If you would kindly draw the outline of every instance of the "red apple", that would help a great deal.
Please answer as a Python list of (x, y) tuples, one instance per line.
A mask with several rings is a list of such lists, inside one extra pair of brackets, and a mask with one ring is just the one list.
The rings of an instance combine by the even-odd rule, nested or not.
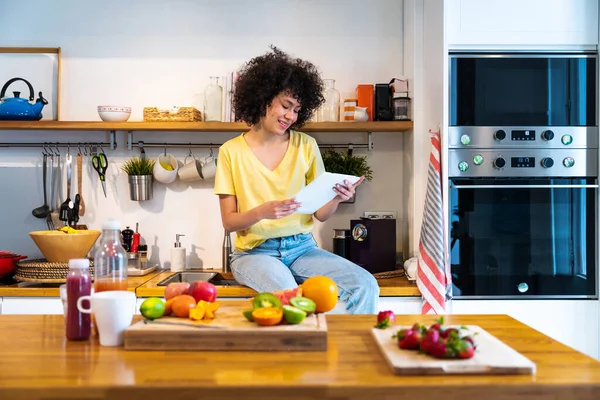
[(187, 294), (190, 286), (190, 284), (185, 282), (184, 283), (178, 282), (173, 282), (168, 284), (165, 290), (164, 297), (166, 301), (177, 296)]
[(209, 302), (214, 302), (217, 297), (217, 291), (216, 286), (208, 282), (204, 281), (196, 281), (191, 284), (188, 290), (188, 294), (195, 298), (197, 302), (203, 300)]

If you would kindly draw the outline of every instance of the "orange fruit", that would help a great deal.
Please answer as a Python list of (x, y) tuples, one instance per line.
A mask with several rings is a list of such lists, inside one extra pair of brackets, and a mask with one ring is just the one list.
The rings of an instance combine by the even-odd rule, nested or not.
[(283, 312), (281, 308), (271, 307), (264, 308), (257, 308), (252, 312), (252, 316), (254, 320), (258, 325), (265, 326), (271, 326), (276, 325), (280, 323), (283, 317)]
[(177, 317), (184, 318), (189, 318), (190, 309), (196, 308), (196, 301), (193, 296), (187, 295), (179, 295), (174, 298), (171, 306), (172, 313)]
[(174, 299), (175, 298), (171, 298), (165, 302), (165, 307), (164, 316), (170, 316), (172, 313), (172, 306)]
[(311, 299), (316, 304), (316, 313), (323, 313), (332, 310), (336, 305), (338, 301), (338, 288), (336, 284), (332, 279), (325, 276), (314, 276), (306, 280), (301, 284), (303, 297)]

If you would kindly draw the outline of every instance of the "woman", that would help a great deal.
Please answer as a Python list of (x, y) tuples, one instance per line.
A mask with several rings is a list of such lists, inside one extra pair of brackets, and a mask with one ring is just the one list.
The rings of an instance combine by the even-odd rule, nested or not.
[(250, 130), (226, 142), (220, 147), (215, 184), (215, 194), (219, 194), (222, 222), (225, 230), (237, 233), (231, 261), (231, 269), (236, 281), (260, 292), (269, 292), (296, 287), (309, 277), (317, 275), (329, 276), (337, 284), (340, 297), (349, 313), (376, 313), (379, 289), (376, 281), (369, 272), (345, 259), (318, 247), (312, 235), (313, 217), (324, 222), (335, 212), (340, 202), (351, 198), (363, 178), (353, 185), (346, 183), (332, 188), (337, 196), (312, 215), (294, 213), (300, 204), (292, 197), (325, 170), (316, 141), (311, 137), (294, 129), (303, 125), (324, 101), (322, 94), (323, 85), (316, 67), (311, 63), (290, 57), (276, 48), (271, 52), (252, 59), (240, 69), (233, 100), (235, 115), (249, 124)]

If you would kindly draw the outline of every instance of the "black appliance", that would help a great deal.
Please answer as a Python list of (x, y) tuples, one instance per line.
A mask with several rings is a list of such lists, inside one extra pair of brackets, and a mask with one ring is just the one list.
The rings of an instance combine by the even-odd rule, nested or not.
[(391, 271), (396, 269), (396, 219), (374, 219), (362, 218), (357, 220), (351, 220), (350, 260), (368, 271), (372, 273)]
[(376, 84), (375, 87), (374, 103), (375, 110), (374, 117), (373, 115), (375, 121), (390, 121), (394, 119), (392, 104), (392, 90), (390, 84)]

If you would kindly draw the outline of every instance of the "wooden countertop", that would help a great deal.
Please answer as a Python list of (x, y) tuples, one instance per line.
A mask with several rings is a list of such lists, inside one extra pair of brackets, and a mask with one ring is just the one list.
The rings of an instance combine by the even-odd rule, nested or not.
[[(0, 286), (0, 297), (60, 297), (59, 288), (59, 284), (51, 284), (53, 285), (24, 282), (8, 286)], [(144, 276), (133, 276), (128, 278), (128, 291), (134, 291), (139, 287), (158, 274), (160, 272), (152, 272)]]
[[(17, 399), (81, 398), (92, 399), (123, 399), (142, 398), (146, 400), (183, 399), (261, 399), (269, 398), (304, 399), (459, 399), (513, 400), (528, 399), (561, 399), (600, 400), (600, 362), (578, 352), (505, 315), (450, 315), (445, 319), (452, 324), (472, 324), (480, 326), (537, 364), (537, 375), (437, 376), (394, 376), (368, 333), (374, 323), (373, 315), (328, 315), (328, 351), (295, 353), (283, 352), (204, 352), (126, 351), (121, 347), (100, 347), (96, 338), (82, 342), (68, 342), (64, 337), (64, 323), (61, 315), (0, 315), (0, 398), (4, 400)], [(411, 324), (417, 320), (430, 324), (436, 316), (398, 315), (398, 324)]]
[[(165, 287), (156, 285), (174, 273), (169, 270), (167, 271), (157, 271), (144, 276), (128, 278), (128, 290), (135, 290), (137, 297), (163, 296)], [(31, 283), (22, 283), (8, 286), (0, 286), (0, 297), (59, 297), (59, 284), (48, 285)], [(380, 296), (385, 297), (391, 297), (395, 296), (402, 297), (421, 296), (415, 282), (408, 281), (405, 277), (395, 277), (387, 279), (379, 279), (378, 281), (380, 288)], [(249, 297), (253, 296), (258, 292), (245, 286), (217, 286), (218, 296), (226, 298)], [(230, 279), (234, 279), (231, 274), (223, 274)], [(209, 273), (212, 270), (201, 270)], [(219, 270), (214, 270), (214, 272), (222, 272)]]
[[(388, 297), (393, 296), (407, 297), (414, 296), (421, 296), (415, 282), (411, 282), (405, 277), (395, 277), (387, 279), (379, 279), (378, 281), (380, 288), (380, 296)], [(136, 295), (140, 297), (163, 296), (165, 287), (156, 285), (161, 281), (167, 278), (174, 273), (170, 271), (163, 271), (137, 288)], [(256, 291), (245, 286), (217, 286), (217, 295), (220, 297), (251, 297), (257, 294)], [(228, 279), (233, 279), (232, 273), (222, 273)], [(221, 272), (221, 270), (201, 270), (208, 272)]]

